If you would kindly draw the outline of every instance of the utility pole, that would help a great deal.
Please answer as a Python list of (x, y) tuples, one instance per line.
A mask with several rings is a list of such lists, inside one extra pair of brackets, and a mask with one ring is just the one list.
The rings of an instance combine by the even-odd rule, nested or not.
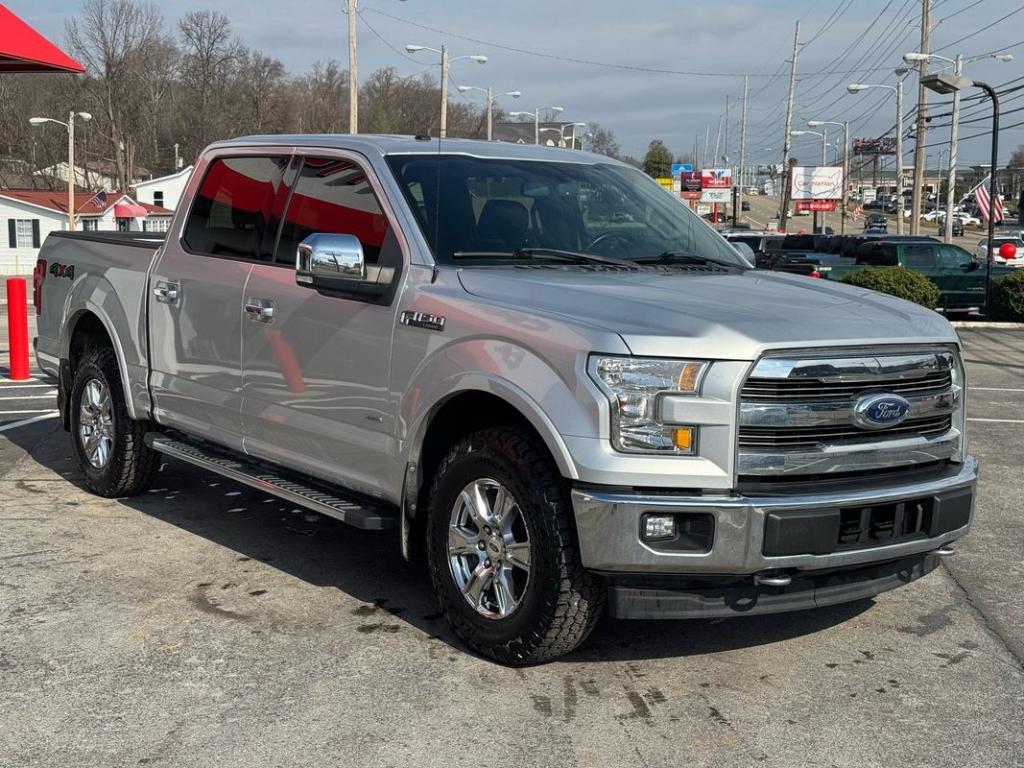
[(74, 152), (75, 148), (74, 128), (76, 113), (72, 110), (69, 115), (68, 128), (68, 219), (69, 231), (74, 231), (76, 227), (75, 204), (75, 186), (76, 172)]
[(781, 205), (779, 217), (779, 229), (785, 231), (791, 183), (790, 168), (790, 161), (792, 121), (795, 95), (797, 58), (798, 54), (800, 23), (798, 19), (795, 26), (794, 42), (793, 47), (786, 112), (782, 178), (783, 188), (781, 198)]
[(491, 86), (488, 86), (485, 91), (486, 104), (487, 108), (486, 116), (487, 120), (487, 141), (492, 141), (493, 125), (493, 98)]
[(441, 82), (440, 86), (441, 96), (441, 107), (439, 133), (440, 138), (446, 138), (447, 130), (448, 81), (450, 61), (447, 46), (442, 44), (441, 49)]
[[(928, 57), (930, 42), (930, 20), (931, 0), (922, 0), (920, 51), (923, 56), (919, 63), (918, 99), (915, 132), (915, 142), (914, 165), (910, 234), (915, 235), (920, 234), (920, 219), (922, 204), (922, 190), (924, 179), (924, 156), (927, 125), (926, 121), (927, 89), (920, 81), (928, 74)], [(899, 202), (899, 221), (903, 220), (902, 198)]]
[(850, 181), (849, 176), (850, 167), (849, 158), (850, 149), (849, 122), (845, 120), (843, 124), (844, 132), (843, 171), (843, 186), (841, 200), (842, 211), (841, 222), (841, 234), (846, 235), (847, 203), (847, 198)]
[(716, 141), (713, 159), (711, 167), (719, 167), (720, 148), (722, 133), (724, 122), (724, 114), (720, 118), (718, 130), (716, 137)]
[[(960, 107), (960, 88), (953, 91), (953, 98), (951, 122), (951, 133), (949, 155), (949, 166), (947, 180), (947, 192), (944, 243), (952, 243), (952, 220), (954, 215), (956, 174), (958, 143), (958, 127)], [(963, 68), (963, 55), (957, 54), (955, 58), (954, 73), (956, 77), (961, 77)]]
[(358, 134), (358, 91), (357, 68), (357, 42), (356, 38), (357, 12), (357, 0), (347, 0), (348, 30), (349, 80), (349, 134)]
[(701, 157), (700, 169), (702, 170), (705, 168), (708, 151), (709, 137), (710, 126), (706, 123), (705, 140), (703, 150)]
[(749, 77), (744, 76), (743, 97), (739, 154), (739, 176), (740, 182), (738, 200), (737, 204), (742, 211), (745, 178), (744, 173), (747, 120), (748, 84)]
[[(896, 184), (897, 206), (897, 235), (904, 235), (904, 203), (903, 180), (904, 173), (903, 160), (904, 113), (903, 104), (903, 79), (897, 80), (896, 91), (897, 127), (896, 138)], [(912, 203), (911, 218), (911, 234), (917, 234), (916, 225), (919, 221), (918, 214), (914, 212), (914, 203)], [(920, 203), (918, 193), (914, 193), (913, 199), (919, 209)], [(919, 148), (924, 149), (919, 135), (917, 140)], [(920, 166), (915, 162), (915, 180)]]
[(729, 95), (727, 94), (725, 98), (725, 111), (724, 115), (725, 129), (724, 137), (725, 139), (723, 153), (723, 165), (728, 166), (729, 162), (728, 162), (730, 143), (730, 112)]

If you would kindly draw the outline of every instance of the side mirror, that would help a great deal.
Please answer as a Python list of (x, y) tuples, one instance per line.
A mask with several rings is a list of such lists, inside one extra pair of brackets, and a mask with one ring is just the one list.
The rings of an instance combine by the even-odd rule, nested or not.
[(980, 269), (981, 265), (977, 259), (972, 259), (971, 261), (966, 263), (965, 266), (966, 271), (974, 271)]
[(322, 292), (354, 295), (376, 298), (386, 293), (391, 284), (395, 270), (374, 265), (367, 266), (361, 242), (357, 237), (347, 234), (314, 233), (298, 244), (296, 258), (296, 284)]

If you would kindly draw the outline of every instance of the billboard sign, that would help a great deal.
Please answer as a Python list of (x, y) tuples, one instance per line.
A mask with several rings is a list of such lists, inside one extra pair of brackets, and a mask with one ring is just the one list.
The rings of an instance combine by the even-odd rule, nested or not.
[(732, 185), (732, 170), (727, 169), (705, 169), (701, 171), (701, 186), (703, 190), (714, 189), (731, 189)]
[(794, 201), (803, 200), (838, 200), (843, 198), (843, 170), (841, 166), (819, 166), (817, 167), (793, 167), (792, 172), (792, 185), (791, 196)]
[(683, 171), (680, 176), (681, 186), (684, 191), (695, 192), (700, 192), (702, 185), (701, 172)]
[(687, 173), (691, 173), (693, 169), (692, 163), (673, 163), (671, 166), (671, 175), (674, 177), (678, 177), (682, 174)]
[(727, 204), (731, 201), (732, 193), (731, 189), (706, 188), (701, 190), (700, 197), (700, 201), (704, 203), (710, 203)]
[(891, 137), (871, 138), (855, 137), (852, 141), (852, 150), (854, 155), (896, 155), (896, 137)]
[(797, 212), (834, 212), (837, 208), (837, 200), (797, 200), (795, 204)]

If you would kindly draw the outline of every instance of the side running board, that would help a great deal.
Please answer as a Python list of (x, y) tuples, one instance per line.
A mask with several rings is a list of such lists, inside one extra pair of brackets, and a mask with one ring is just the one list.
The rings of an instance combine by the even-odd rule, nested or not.
[(397, 515), (385, 505), (348, 497), (333, 489), (329, 492), (311, 483), (305, 483), (291, 478), (236, 453), (204, 443), (195, 443), (173, 438), (158, 432), (146, 434), (146, 444), (154, 450), (309, 509), (329, 516), (360, 529), (373, 530), (384, 530), (396, 527)]

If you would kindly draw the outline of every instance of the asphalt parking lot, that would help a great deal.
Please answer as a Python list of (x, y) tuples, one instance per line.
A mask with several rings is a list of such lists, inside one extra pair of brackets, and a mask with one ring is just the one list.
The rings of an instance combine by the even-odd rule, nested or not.
[(1024, 331), (966, 329), (971, 446), (983, 470), (974, 531), (940, 569), (919, 582), (869, 601), (801, 614), (711, 621), (635, 622), (603, 620), (584, 649), (554, 664), (522, 670), (506, 669), (466, 653), (440, 620), (421, 567), (404, 563), (392, 535), (361, 532), (169, 460), (149, 494), (110, 501), (83, 492), (66, 435), (50, 417), (53, 384), (38, 377), (35, 390), (6, 380), (6, 327), (0, 337), (0, 704), (0, 767), (18, 766), (559, 766), (941, 766), (998, 768), (1024, 765), (1024, 524), (1019, 513), (1024, 443)]

